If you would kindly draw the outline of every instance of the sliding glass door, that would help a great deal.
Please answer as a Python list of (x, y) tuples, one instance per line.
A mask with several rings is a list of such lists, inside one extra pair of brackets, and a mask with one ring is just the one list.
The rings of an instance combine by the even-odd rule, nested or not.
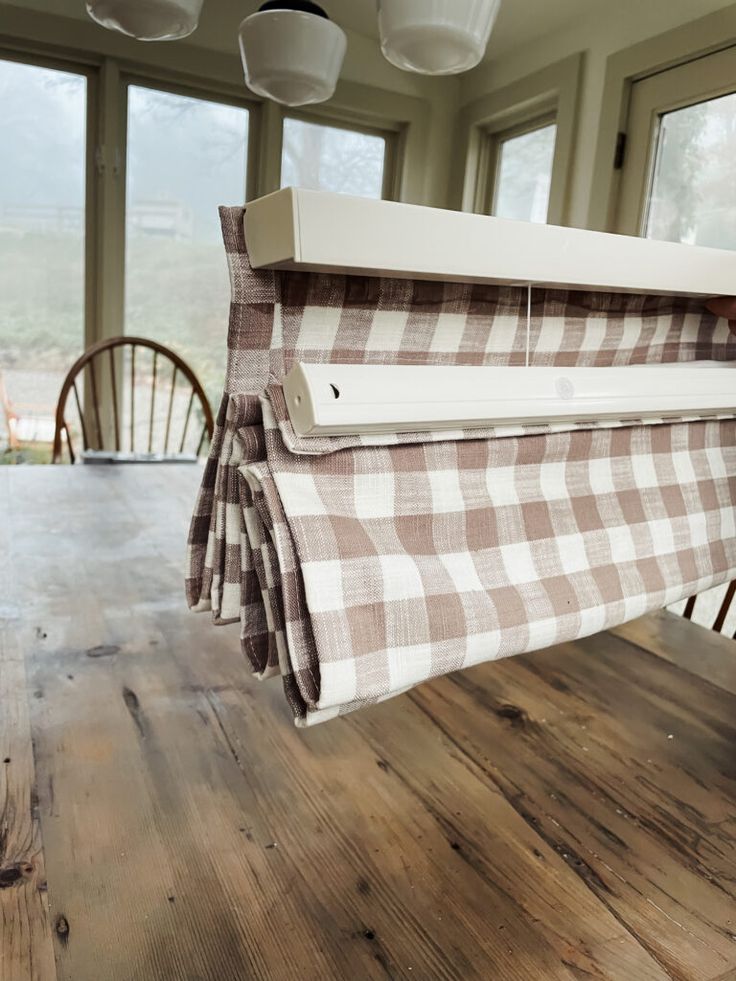
[[(242, 206), (248, 197), (277, 188), (280, 182), (380, 198), (397, 196), (405, 123), (380, 116), (381, 126), (374, 126), (373, 110), (365, 117), (340, 108), (335, 113), (262, 111), (258, 101), (250, 99), (241, 84), (177, 75), (92, 54), (77, 62), (63, 52), (52, 62), (32, 53), (0, 52), (0, 453), (21, 434), (25, 459), (49, 459), (55, 408), (62, 381), (75, 359), (91, 344), (123, 333), (155, 340), (175, 350), (197, 374), (214, 408), (221, 397), (225, 372), (225, 329), (230, 289), (217, 212), (218, 205)], [(112, 377), (99, 380), (101, 402), (115, 388)]]
[(0, 67), (0, 308), (0, 446), (19, 441), (44, 443), (53, 437), (53, 415), (63, 376), (85, 346), (85, 245), (87, 76), (79, 73), (2, 58)]
[(128, 87), (126, 193), (125, 302), (125, 333), (152, 338), (174, 349), (188, 362), (203, 383), (211, 403), (216, 405), (222, 391), (225, 371), (223, 334), (229, 296), (228, 273), (221, 242), (217, 208), (219, 204), (240, 205), (245, 201), (249, 122), (247, 108), (132, 83)]

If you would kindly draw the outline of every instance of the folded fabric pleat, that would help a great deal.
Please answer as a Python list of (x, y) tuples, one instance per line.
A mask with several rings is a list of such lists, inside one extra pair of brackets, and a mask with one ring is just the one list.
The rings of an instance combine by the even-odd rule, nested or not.
[(736, 423), (732, 420), (571, 432), (514, 439), (475, 440), (354, 449), (320, 457), (297, 457), (285, 448), (269, 403), (263, 403), (267, 461), (240, 468), (258, 501), (254, 517), (282, 583), (281, 592), (263, 592), (274, 623), (283, 624), (281, 668), (298, 724), (307, 725), (385, 698), (439, 674), (592, 634), (725, 581), (736, 573)]

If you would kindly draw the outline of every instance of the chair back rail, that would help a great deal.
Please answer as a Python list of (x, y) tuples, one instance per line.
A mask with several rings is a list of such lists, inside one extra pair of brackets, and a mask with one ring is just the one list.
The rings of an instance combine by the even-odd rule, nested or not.
[[(736, 593), (736, 579), (728, 584), (725, 594), (710, 628), (717, 633), (722, 633)], [(699, 593), (688, 598), (682, 614), (687, 619), (692, 620), (696, 610), (696, 604)], [(736, 640), (736, 632), (734, 632), (733, 639)]]
[[(57, 405), (52, 461), (62, 463), (63, 447), (68, 446), (70, 462), (74, 463), (80, 455), (79, 438), (82, 451), (90, 451), (111, 459), (164, 459), (199, 456), (206, 440), (211, 440), (214, 428), (212, 412), (204, 390), (194, 372), (178, 354), (155, 341), (135, 336), (123, 336), (103, 340), (89, 347), (72, 366), (64, 381)], [(194, 406), (201, 410), (202, 430), (192, 432), (187, 443)], [(150, 398), (141, 398), (139, 390), (144, 385), (150, 386)], [(185, 401), (187, 408), (181, 421), (177, 416)], [(150, 351), (150, 371), (146, 371), (147, 356)], [(179, 449), (170, 452), (171, 441)], [(127, 376), (130, 391), (125, 393)], [(129, 420), (124, 419), (127, 405)], [(125, 370), (128, 353), (129, 371)], [(127, 430), (127, 447), (123, 436)]]

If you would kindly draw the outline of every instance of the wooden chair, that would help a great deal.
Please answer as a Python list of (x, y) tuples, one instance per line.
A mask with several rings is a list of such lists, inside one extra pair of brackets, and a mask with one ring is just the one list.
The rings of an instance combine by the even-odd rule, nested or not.
[[(133, 336), (121, 336), (100, 341), (88, 348), (72, 366), (63, 383), (56, 410), (52, 462), (62, 462), (62, 449), (66, 442), (71, 464), (79, 457), (86, 462), (171, 462), (197, 459), (207, 439), (211, 440), (214, 426), (212, 412), (204, 390), (193, 371), (175, 352), (152, 340)], [(81, 435), (82, 453), (75, 449), (75, 439)], [(181, 424), (175, 419), (180, 410), (183, 417)], [(190, 426), (193, 415), (200, 417)], [(150, 394), (139, 391), (150, 387)]]
[[(729, 613), (730, 608), (736, 594), (736, 580), (728, 585), (726, 592), (710, 628), (716, 632), (721, 633)], [(700, 594), (696, 594), (688, 599), (682, 614), (685, 618), (691, 620), (696, 610), (696, 602)], [(732, 637), (736, 641), (736, 631)]]

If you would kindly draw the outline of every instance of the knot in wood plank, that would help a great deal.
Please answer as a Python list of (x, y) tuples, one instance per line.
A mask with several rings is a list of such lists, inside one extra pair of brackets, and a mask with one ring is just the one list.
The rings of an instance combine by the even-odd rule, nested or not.
[(528, 719), (527, 713), (521, 708), (512, 704), (503, 704), (494, 710), (499, 717), (509, 720), (514, 724), (523, 725)]
[(0, 889), (9, 888), (19, 884), (23, 878), (23, 872), (21, 863), (15, 863), (0, 869)]
[(54, 927), (56, 935), (63, 944), (68, 944), (70, 929), (68, 921), (63, 914), (59, 914), (56, 919)]

